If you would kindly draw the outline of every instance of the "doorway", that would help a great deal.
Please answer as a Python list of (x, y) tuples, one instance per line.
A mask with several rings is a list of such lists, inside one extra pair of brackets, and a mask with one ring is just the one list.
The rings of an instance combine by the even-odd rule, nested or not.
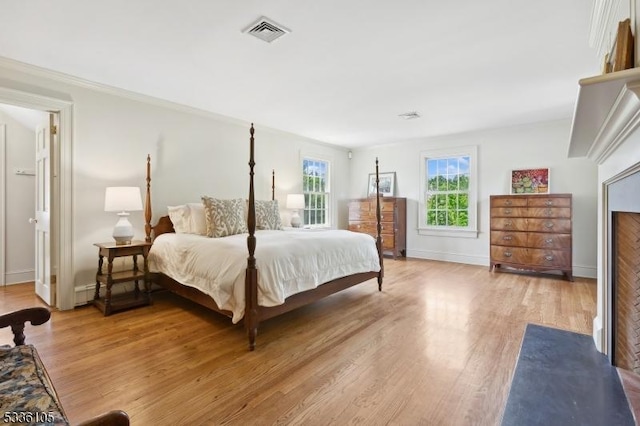
[[(5, 285), (36, 281), (36, 294), (49, 305), (55, 305), (55, 293), (49, 284), (54, 279), (55, 269), (44, 278), (42, 271), (48, 271), (51, 264), (55, 264), (55, 254), (44, 248), (44, 240), (36, 238), (42, 225), (37, 220), (37, 205), (43, 203), (39, 200), (51, 200), (56, 187), (41, 184), (45, 180), (37, 166), (42, 155), (38, 152), (37, 142), (44, 131), (50, 131), (51, 113), (5, 104), (0, 104), (0, 121), (2, 125), (2, 150), (0, 154), (2, 165), (2, 182), (0, 182), (0, 216), (1, 220), (0, 227), (0, 282)], [(45, 191), (42, 197), (36, 196)]]
[(55, 170), (58, 190), (54, 198), (53, 203), (56, 207), (51, 223), (52, 231), (55, 235), (52, 251), (56, 254), (57, 260), (55, 299), (55, 307), (62, 310), (74, 308), (75, 302), (73, 276), (72, 211), (72, 119), (73, 103), (69, 100), (56, 98), (32, 92), (26, 92), (20, 87), (15, 88), (4, 86), (0, 88), (0, 102), (29, 109), (56, 113), (59, 120), (59, 126), (57, 132), (58, 143), (52, 153), (56, 163)]

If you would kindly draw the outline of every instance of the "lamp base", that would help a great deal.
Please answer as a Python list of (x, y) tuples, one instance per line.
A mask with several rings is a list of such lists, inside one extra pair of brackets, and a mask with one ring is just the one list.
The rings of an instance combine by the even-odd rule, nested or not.
[(118, 214), (120, 217), (114, 228), (113, 233), (113, 237), (116, 242), (116, 245), (124, 245), (131, 244), (134, 234), (133, 225), (129, 222), (127, 217), (129, 214), (125, 212), (122, 212)]
[(132, 238), (130, 237), (122, 238), (124, 237), (117, 237), (119, 238), (114, 237), (114, 239), (116, 243), (116, 245), (130, 245), (132, 242)]
[(302, 225), (302, 221), (299, 215), (297, 210), (294, 210), (292, 214), (291, 221), (291, 227), (296, 228), (300, 228)]

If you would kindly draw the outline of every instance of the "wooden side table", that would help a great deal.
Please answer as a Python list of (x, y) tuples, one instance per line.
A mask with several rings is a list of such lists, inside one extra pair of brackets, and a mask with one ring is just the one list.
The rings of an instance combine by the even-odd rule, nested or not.
[[(93, 302), (106, 316), (118, 311), (135, 307), (149, 305), (151, 304), (149, 271), (147, 257), (152, 244), (142, 241), (133, 241), (129, 244), (118, 245), (114, 242), (94, 244), (99, 250), (98, 270), (96, 276), (96, 287)], [(133, 268), (124, 271), (113, 272), (113, 259), (124, 256), (133, 256)], [(119, 283), (130, 282), (134, 281), (134, 291), (112, 295), (112, 285)], [(106, 288), (104, 299), (100, 297), (100, 285), (105, 284)], [(143, 256), (143, 270), (138, 269), (138, 256)], [(108, 262), (106, 275), (103, 272), (103, 264), (105, 256)], [(145, 284), (142, 292), (139, 286), (139, 279)]]

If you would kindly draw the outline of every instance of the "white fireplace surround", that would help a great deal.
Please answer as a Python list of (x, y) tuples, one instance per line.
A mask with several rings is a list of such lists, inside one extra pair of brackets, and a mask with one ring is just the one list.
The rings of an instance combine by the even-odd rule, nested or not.
[[(610, 320), (607, 307), (610, 295), (607, 290), (610, 286), (607, 270), (610, 263), (608, 256), (608, 194), (609, 186), (631, 175), (640, 171), (640, 83), (640, 67), (628, 70), (580, 80), (580, 87), (572, 127), (568, 157), (587, 157), (598, 164), (598, 201), (597, 288), (597, 314), (593, 322), (593, 338), (598, 350), (608, 355), (610, 337), (607, 331)], [(640, 198), (640, 187), (636, 195)]]

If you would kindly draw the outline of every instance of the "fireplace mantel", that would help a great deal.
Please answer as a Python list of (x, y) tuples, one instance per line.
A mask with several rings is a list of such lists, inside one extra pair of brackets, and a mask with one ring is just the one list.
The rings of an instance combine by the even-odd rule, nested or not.
[[(611, 235), (610, 220), (613, 206), (610, 202), (610, 192), (617, 183), (640, 171), (640, 67), (579, 80), (579, 90), (572, 124), (568, 157), (586, 157), (598, 164), (598, 185), (597, 234), (598, 240), (596, 249), (598, 261), (597, 282), (597, 314), (593, 322), (593, 338), (598, 350), (610, 356), (612, 340), (610, 328), (612, 324), (608, 307), (611, 299), (611, 270), (612, 262), (610, 249)], [(626, 194), (636, 194), (636, 191), (627, 191)]]
[(601, 165), (611, 154), (640, 124), (640, 67), (627, 70), (583, 79), (578, 82), (580, 86), (574, 114), (571, 132), (568, 157), (587, 157)]

